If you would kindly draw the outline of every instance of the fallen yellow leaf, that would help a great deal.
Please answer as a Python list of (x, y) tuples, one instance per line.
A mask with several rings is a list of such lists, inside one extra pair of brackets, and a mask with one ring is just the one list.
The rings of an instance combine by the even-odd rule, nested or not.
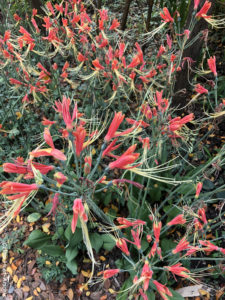
[(22, 285), (23, 278), (20, 278), (17, 283), (17, 288), (20, 289), (21, 287), (21, 283)]
[(89, 271), (85, 272), (87, 271), (81, 270), (82, 275), (85, 277), (90, 278), (91, 276), (91, 272)]
[(24, 286), (23, 288), (23, 292), (29, 292), (30, 289), (29, 286)]
[(73, 290), (70, 288), (67, 293), (67, 298), (68, 296), (69, 300), (73, 300), (73, 296), (74, 296)]
[(49, 228), (51, 225), (51, 223), (46, 223), (42, 225), (42, 228), (45, 233), (48, 233), (49, 232)]
[(105, 261), (107, 259), (103, 256), (101, 256), (99, 257), (101, 261)]

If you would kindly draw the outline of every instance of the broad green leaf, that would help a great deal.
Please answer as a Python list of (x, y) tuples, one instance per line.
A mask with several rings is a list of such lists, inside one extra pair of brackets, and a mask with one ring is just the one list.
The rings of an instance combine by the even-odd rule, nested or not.
[(152, 291), (147, 291), (146, 294), (148, 298), (146, 299), (151, 300), (155, 300), (155, 295), (154, 291), (150, 290)]
[(25, 245), (31, 246), (30, 247), (35, 249), (39, 249), (50, 240), (51, 240), (51, 236), (48, 235), (39, 230), (35, 230), (29, 235), (28, 239), (24, 242), (24, 246)]
[(60, 246), (51, 244), (46, 244), (39, 248), (42, 252), (43, 252), (49, 255), (54, 256), (64, 256), (64, 252), (62, 248)]
[(69, 260), (66, 264), (67, 268), (70, 270), (73, 275), (76, 275), (77, 273), (77, 262), (74, 260), (70, 261)]
[(78, 250), (77, 247), (68, 247), (66, 250), (66, 254), (65, 254), (67, 261), (68, 262), (72, 261), (77, 255), (78, 254)]
[(103, 244), (103, 242), (102, 235), (101, 235), (97, 233), (93, 233), (91, 234), (90, 235), (90, 239), (92, 247), (93, 248), (94, 248), (97, 253), (98, 253)]
[(102, 234), (103, 243), (103, 247), (104, 249), (109, 251), (112, 250), (116, 243), (112, 236), (108, 234), (104, 234), (103, 236)]
[(40, 213), (34, 213), (30, 214), (27, 218), (27, 221), (30, 222), (35, 222), (40, 219), (41, 215)]

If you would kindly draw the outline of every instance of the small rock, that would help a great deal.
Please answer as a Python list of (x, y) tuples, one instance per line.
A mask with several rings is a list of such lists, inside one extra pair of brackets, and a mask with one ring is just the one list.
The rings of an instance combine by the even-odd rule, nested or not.
[(8, 294), (12, 294), (14, 291), (14, 286), (10, 286), (8, 290)]
[(41, 282), (40, 286), (39, 286), (41, 290), (45, 291), (46, 289), (46, 287), (42, 281)]
[(91, 294), (90, 297), (92, 300), (99, 300), (101, 295), (101, 292), (95, 292)]
[(42, 292), (41, 294), (43, 298), (44, 297), (46, 299), (48, 299), (48, 294), (46, 292)]
[(33, 289), (36, 289), (40, 284), (40, 282), (36, 281), (32, 283), (32, 285)]
[(17, 289), (19, 288), (15, 289), (15, 291), (14, 291), (17, 295), (18, 296), (18, 300), (22, 299), (20, 300), (24, 299), (23, 296), (23, 294), (22, 289)]

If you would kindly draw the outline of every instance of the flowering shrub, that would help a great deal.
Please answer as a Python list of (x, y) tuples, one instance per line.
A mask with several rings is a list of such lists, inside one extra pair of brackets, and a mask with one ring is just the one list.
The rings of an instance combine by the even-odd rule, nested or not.
[[(171, 276), (178, 276), (194, 281), (196, 276), (191, 273), (191, 261), (199, 254), (206, 254), (216, 251), (219, 261), (225, 250), (206, 237), (208, 231), (219, 226), (219, 220), (215, 227), (206, 217), (207, 203), (217, 201), (217, 194), (223, 190), (223, 185), (207, 189), (207, 179), (224, 166), (224, 147), (204, 165), (195, 168), (188, 156), (197, 149), (202, 121), (196, 120), (192, 111), (181, 115), (179, 110), (171, 109), (174, 83), (186, 60), (191, 64), (190, 58), (182, 58), (183, 50), (192, 43), (189, 39), (195, 24), (201, 17), (217, 26), (217, 21), (207, 15), (210, 5), (208, 0), (198, 12), (199, 1), (195, 1), (194, 12), (190, 28), (180, 32), (175, 19), (165, 7), (160, 14), (163, 23), (156, 29), (145, 35), (144, 42), (149, 43), (157, 33), (162, 32), (162, 43), (159, 47), (149, 46), (151, 61), (138, 42), (133, 46), (119, 30), (119, 21), (111, 17), (105, 8), (99, 11), (98, 22), (88, 15), (82, 0), (72, 0), (53, 5), (49, 0), (44, 9), (46, 14), (42, 19), (34, 9), (27, 29), (19, 15), (14, 16), (16, 23), (15, 29), (6, 31), (0, 42), (1, 67), (5, 74), (6, 83), (22, 102), (23, 110), (28, 109), (31, 104), (45, 106), (43, 121), (44, 131), (40, 144), (29, 151), (27, 159), (20, 157), (3, 164), (3, 172), (19, 175), (15, 181), (6, 179), (0, 183), (1, 193), (5, 200), (3, 204), (7, 211), (1, 220), (1, 229), (5, 228), (10, 221), (36, 197), (37, 193), (50, 193), (51, 205), (46, 207), (47, 213), (55, 219), (56, 232), (53, 239), (39, 230), (33, 231), (26, 242), (29, 246), (54, 256), (58, 255), (74, 275), (77, 271), (76, 258), (82, 239), (92, 261), (91, 281), (94, 275), (95, 257), (93, 250), (98, 251), (101, 247), (110, 250), (115, 246), (121, 250), (123, 259), (117, 262), (117, 269), (102, 270), (98, 275), (104, 280), (127, 270), (130, 274), (129, 282), (122, 289), (125, 298), (132, 294), (147, 300), (152, 288), (157, 291), (164, 300), (175, 295), (170, 288), (173, 282)], [(204, 121), (223, 115), (224, 102), (218, 104), (217, 93), (217, 74), (215, 57), (209, 57), (207, 63), (208, 71), (198, 71), (198, 75), (212, 73), (215, 78), (214, 90), (199, 83), (193, 84), (194, 96), (187, 105), (201, 97), (216, 97), (210, 114)], [(102, 209), (114, 200), (118, 207), (126, 206), (127, 216), (118, 216)], [(183, 234), (175, 244), (169, 237), (172, 226), (181, 226)], [(128, 112), (128, 105), (123, 99), (136, 101), (136, 110)], [(114, 112), (113, 117), (109, 118), (110, 110)], [(39, 25), (38, 18), (42, 23), (42, 29)], [(1, 126), (0, 131), (8, 132)]]

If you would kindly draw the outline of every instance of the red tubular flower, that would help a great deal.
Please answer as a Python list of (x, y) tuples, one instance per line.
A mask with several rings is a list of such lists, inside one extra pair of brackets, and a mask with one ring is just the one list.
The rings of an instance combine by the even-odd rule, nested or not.
[(146, 237), (148, 243), (150, 243), (152, 240), (152, 238), (150, 234), (149, 233)]
[(122, 114), (122, 112), (117, 112), (119, 113), (115, 113), (114, 117), (110, 126), (106, 135), (104, 139), (106, 141), (104, 142), (109, 142), (114, 136), (115, 138), (115, 134), (117, 130), (122, 122), (125, 116), (125, 115)]
[(172, 294), (168, 288), (164, 285), (155, 280), (153, 280), (153, 284), (155, 285), (157, 290), (164, 300), (168, 300), (168, 297), (165, 295), (172, 296)]
[(157, 99), (156, 103), (158, 107), (159, 111), (165, 112), (167, 109), (169, 104), (168, 99), (162, 99), (162, 97), (163, 91), (160, 92), (156, 91), (156, 99)]
[(122, 229), (123, 228), (127, 228), (133, 226), (133, 222), (130, 221), (123, 217), (118, 217), (117, 220), (120, 225), (123, 225), (119, 227)]
[(207, 1), (206, 1), (203, 6), (200, 10), (196, 15), (196, 17), (203, 18), (209, 18), (211, 17), (206, 15), (211, 6), (211, 2)]
[(64, 95), (62, 103), (56, 101), (55, 103), (56, 107), (54, 109), (60, 113), (62, 114), (64, 122), (65, 122), (67, 130), (72, 131), (73, 127), (73, 122), (76, 118), (77, 119), (83, 115), (83, 114), (78, 112), (77, 105), (77, 103), (76, 102), (73, 111), (72, 115), (71, 117), (70, 110), (70, 105), (71, 103), (70, 98), (66, 98)]
[(64, 183), (68, 178), (62, 173), (60, 172), (58, 172), (54, 174), (54, 178), (57, 182), (57, 186), (59, 187), (63, 185)]
[(49, 0), (46, 4), (46, 6), (53, 16), (54, 14), (55, 16), (55, 13), (52, 5), (50, 1)]
[(56, 212), (56, 210), (59, 204), (59, 199), (58, 201), (59, 195), (59, 193), (56, 193), (53, 198), (52, 201), (52, 207), (47, 216), (51, 215), (52, 214), (55, 218)]
[(84, 174), (86, 175), (90, 173), (92, 164), (92, 158), (90, 156), (86, 156), (84, 160), (85, 161), (84, 170)]
[(207, 224), (208, 223), (206, 217), (205, 213), (205, 209), (204, 208), (200, 208), (198, 211), (198, 215), (201, 220), (202, 220), (204, 224)]
[(155, 237), (155, 241), (158, 243), (159, 242), (160, 232), (162, 227), (162, 223), (161, 221), (159, 222), (154, 222), (153, 225), (153, 232)]
[(105, 280), (112, 277), (120, 272), (120, 269), (111, 269), (103, 271), (102, 271), (97, 274), (102, 275), (103, 273), (103, 279)]
[(200, 250), (202, 249), (198, 247), (190, 246), (188, 251), (186, 252), (185, 256), (189, 256), (195, 253)]
[(140, 234), (140, 230), (138, 229), (137, 231), (131, 230), (131, 233), (134, 240), (134, 246), (135, 244), (140, 251), (141, 248), (141, 241), (139, 236)]
[(199, 243), (203, 246), (208, 247), (206, 248), (202, 248), (203, 250), (207, 252), (218, 251), (219, 249), (219, 247), (213, 244), (209, 241), (205, 240), (206, 241), (200, 240), (199, 239)]
[(21, 85), (23, 85), (23, 83), (18, 80), (14, 79), (15, 78), (10, 78), (9, 80), (10, 84)]
[(134, 127), (140, 127), (138, 126), (143, 127), (145, 128), (149, 126), (150, 125), (142, 120), (137, 121), (129, 118), (126, 118), (126, 120), (129, 124), (134, 125), (136, 126)]
[(117, 19), (113, 19), (112, 23), (109, 29), (110, 30), (116, 30), (120, 25), (120, 21), (119, 23)]
[(82, 199), (80, 198), (78, 198), (74, 200), (73, 209), (73, 217), (71, 225), (71, 229), (74, 234), (77, 225), (78, 217), (82, 219), (85, 222), (89, 221), (88, 220), (88, 218), (85, 212), (85, 211), (84, 207), (82, 203)]
[(170, 50), (172, 47), (172, 40), (170, 36), (170, 35), (167, 34), (166, 37), (167, 35), (167, 44)]
[(195, 91), (200, 94), (208, 94), (208, 90), (204, 88), (204, 87), (199, 84), (198, 83), (195, 87)]
[(185, 237), (181, 239), (181, 240), (177, 245), (175, 249), (173, 249), (172, 253), (175, 254), (180, 252), (189, 248), (189, 243), (186, 239)]
[(37, 149), (31, 152), (30, 153), (31, 156), (35, 157), (48, 156), (52, 156), (57, 159), (62, 160), (66, 160), (66, 156), (59, 150), (55, 149), (53, 141), (48, 128), (45, 128), (44, 135), (45, 142), (52, 148), (41, 149)]
[(152, 119), (152, 112), (150, 106), (147, 104), (148, 105), (144, 104), (141, 106), (141, 111), (148, 120)]
[(121, 59), (123, 56), (125, 49), (126, 45), (125, 47), (125, 43), (119, 43), (119, 58)]
[(196, 190), (195, 198), (198, 198), (202, 189), (203, 185), (200, 181), (197, 185)]
[(139, 292), (141, 296), (142, 296), (143, 300), (148, 300), (148, 296), (144, 293), (142, 289), (140, 287)]
[(97, 70), (104, 70), (105, 69), (104, 66), (103, 66), (100, 64), (99, 59), (94, 59), (96, 60), (92, 61), (92, 63)]
[(193, 120), (194, 118), (194, 114), (192, 113), (182, 118), (178, 117), (175, 118), (169, 121), (169, 130), (173, 132), (181, 129), (183, 125)]
[(215, 76), (217, 76), (216, 65), (216, 57), (214, 56), (215, 57), (211, 57), (207, 60), (208, 64), (209, 67), (211, 71), (214, 75)]
[(139, 183), (136, 182), (131, 180), (125, 179), (114, 179), (112, 180), (114, 184), (119, 185), (121, 183), (128, 183), (133, 185), (140, 189), (142, 189), (145, 187)]
[(156, 252), (157, 246), (157, 242), (155, 241), (148, 255), (149, 258), (154, 257)]
[(18, 22), (18, 21), (22, 20), (22, 18), (18, 16), (19, 15), (15, 13), (13, 16), (14, 20)]
[(150, 149), (150, 141), (149, 137), (142, 139), (144, 138), (138, 137), (139, 141), (142, 142), (143, 146), (141, 146), (145, 149)]
[(125, 240), (121, 238), (119, 238), (116, 242), (116, 246), (123, 252), (128, 256), (130, 255), (130, 252), (129, 251)]
[(138, 66), (141, 62), (138, 54), (136, 55), (135, 55), (131, 62), (127, 67), (127, 69), (132, 68), (134, 68)]
[(197, 10), (200, 2), (200, 0), (194, 0), (194, 10)]
[(88, 60), (86, 57), (79, 52), (77, 56), (77, 60), (80, 62), (83, 62)]
[(43, 116), (42, 125), (46, 126), (55, 124), (57, 122), (55, 121), (51, 121), (44, 117)]
[[(26, 179), (30, 179), (34, 177), (33, 171), (29, 160), (28, 163), (24, 163), (23, 160), (21, 162), (18, 158), (16, 161), (15, 159), (15, 163), (5, 163), (3, 164), (3, 168), (4, 172), (20, 174), (25, 174), (24, 178)], [(33, 162), (32, 163), (33, 167), (38, 170), (40, 171), (40, 173), (45, 175), (46, 174), (50, 171), (54, 169), (54, 166), (49, 166)]]
[(157, 58), (159, 58), (162, 54), (166, 52), (166, 50), (164, 46), (162, 45), (161, 45), (159, 50), (157, 54)]
[(141, 277), (143, 279), (144, 283), (143, 287), (144, 291), (148, 291), (147, 290), (149, 286), (149, 281), (151, 280), (153, 273), (154, 272), (150, 269), (148, 261), (146, 260), (142, 270)]
[(172, 24), (174, 20), (171, 16), (167, 8), (165, 6), (163, 9), (163, 13), (161, 12), (160, 14), (161, 18), (165, 21), (163, 22), (169, 23), (167, 22), (172, 22)]
[(73, 132), (74, 137), (75, 135), (75, 143), (76, 155), (79, 157), (83, 149), (83, 146), (86, 135), (87, 134), (85, 129), (84, 127), (80, 125), (81, 126), (78, 126), (75, 132)]
[(103, 152), (102, 155), (102, 157), (109, 156), (116, 158), (117, 156), (111, 153), (113, 151), (117, 149), (122, 144), (119, 144), (115, 146), (114, 147), (115, 143), (116, 145), (117, 139), (116, 139), (112, 141)]
[(108, 167), (110, 169), (118, 168), (121, 169), (130, 169), (135, 167), (138, 165), (134, 166), (129, 166), (136, 161), (140, 154), (141, 153), (134, 153), (135, 150), (137, 145), (136, 144), (131, 146), (115, 161), (110, 163)]
[(28, 172), (27, 167), (22, 164), (5, 163), (3, 165), (3, 171), (8, 173), (25, 174)]
[(35, 190), (38, 190), (38, 185), (36, 184), (27, 184), (14, 182), (8, 181), (4, 181), (0, 183), (0, 187), (3, 189), (0, 192), (0, 194), (4, 195), (17, 194), (17, 193), (19, 194), (14, 196), (16, 197), (14, 199), (20, 198), (21, 197), (20, 194), (29, 193)]
[(181, 214), (177, 216), (169, 222), (168, 221), (167, 226), (170, 226), (180, 224), (178, 225), (184, 224), (186, 223), (186, 219), (184, 219), (184, 215), (182, 214)]
[(165, 266), (164, 268), (166, 269), (175, 275), (177, 275), (181, 277), (188, 278), (190, 278), (190, 275), (187, 274), (187, 271), (189, 274), (189, 270), (181, 266), (183, 265), (181, 263), (177, 263), (177, 264), (170, 266)]
[(36, 30), (36, 33), (40, 33), (40, 29), (39, 29), (37, 24), (34, 18), (32, 18), (31, 21), (33, 25)]

